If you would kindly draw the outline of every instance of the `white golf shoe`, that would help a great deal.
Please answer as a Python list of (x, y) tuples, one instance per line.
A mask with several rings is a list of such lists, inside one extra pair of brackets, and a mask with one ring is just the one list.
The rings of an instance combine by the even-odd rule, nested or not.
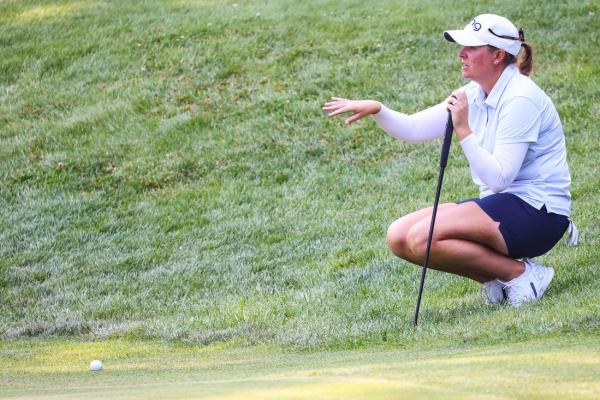
[(484, 283), (481, 289), (481, 296), (485, 303), (489, 305), (496, 304), (500, 303), (506, 299), (505, 285), (501, 281), (497, 279), (492, 280)]
[(504, 282), (508, 303), (514, 307), (519, 307), (524, 304), (530, 302), (535, 301), (542, 297), (553, 278), (555, 272), (552, 268), (543, 266), (528, 259), (524, 259), (526, 271), (518, 277), (508, 282)]

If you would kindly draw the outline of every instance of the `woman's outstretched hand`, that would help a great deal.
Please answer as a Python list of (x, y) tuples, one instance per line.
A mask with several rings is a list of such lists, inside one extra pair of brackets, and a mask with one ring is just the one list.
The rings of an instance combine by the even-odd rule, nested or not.
[(336, 97), (332, 97), (332, 101), (325, 103), (323, 107), (323, 111), (332, 111), (327, 115), (331, 117), (344, 113), (351, 113), (353, 114), (344, 121), (348, 125), (354, 122), (369, 115), (378, 113), (381, 108), (381, 103), (373, 100), (350, 100)]

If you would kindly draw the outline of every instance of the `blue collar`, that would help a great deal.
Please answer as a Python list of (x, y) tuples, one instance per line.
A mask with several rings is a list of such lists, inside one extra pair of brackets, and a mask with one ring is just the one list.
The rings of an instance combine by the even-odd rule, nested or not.
[(475, 100), (475, 103), (480, 106), (486, 105), (493, 108), (497, 108), (500, 99), (510, 80), (518, 73), (517, 68), (515, 64), (512, 64), (507, 67), (504, 70), (492, 89), (490, 93), (486, 98), (485, 94), (481, 86), (479, 86), (479, 91), (477, 96)]

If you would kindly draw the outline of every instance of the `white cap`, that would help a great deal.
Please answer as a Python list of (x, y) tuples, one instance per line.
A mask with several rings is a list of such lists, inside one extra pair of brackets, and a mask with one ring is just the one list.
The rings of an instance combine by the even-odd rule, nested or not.
[(477, 46), (490, 45), (503, 50), (515, 56), (518, 55), (521, 45), (524, 40), (523, 30), (519, 30), (507, 19), (501, 16), (490, 14), (483, 14), (476, 17), (462, 30), (450, 30), (444, 32), (444, 37), (451, 42), (456, 42), (464, 46)]

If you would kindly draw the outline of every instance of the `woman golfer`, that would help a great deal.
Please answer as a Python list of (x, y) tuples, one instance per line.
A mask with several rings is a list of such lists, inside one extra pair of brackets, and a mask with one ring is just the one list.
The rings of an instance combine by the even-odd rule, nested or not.
[[(379, 126), (395, 138), (412, 142), (432, 140), (444, 136), (447, 111), (451, 112), (457, 138), (469, 163), (473, 179), (480, 189), (480, 198), (439, 205), (429, 264), (433, 268), (467, 277), (483, 284), (482, 293), (489, 304), (505, 301), (515, 307), (541, 298), (554, 276), (554, 269), (532, 262), (529, 258), (545, 254), (558, 242), (570, 225), (570, 176), (567, 163), (565, 141), (561, 122), (552, 101), (528, 76), (532, 68), (532, 49), (525, 41), (524, 33), (503, 17), (486, 13), (476, 17), (461, 30), (444, 31), (445, 39), (462, 45), (458, 54), (462, 63), (462, 75), (472, 82), (453, 93), (442, 103), (412, 115), (395, 112), (374, 100), (349, 100), (335, 97), (322, 108), (332, 116), (344, 113), (353, 113), (345, 122), (349, 124), (371, 114)], [(387, 243), (394, 255), (421, 266), (424, 258), (432, 210), (426, 207), (394, 221), (387, 231)]]

